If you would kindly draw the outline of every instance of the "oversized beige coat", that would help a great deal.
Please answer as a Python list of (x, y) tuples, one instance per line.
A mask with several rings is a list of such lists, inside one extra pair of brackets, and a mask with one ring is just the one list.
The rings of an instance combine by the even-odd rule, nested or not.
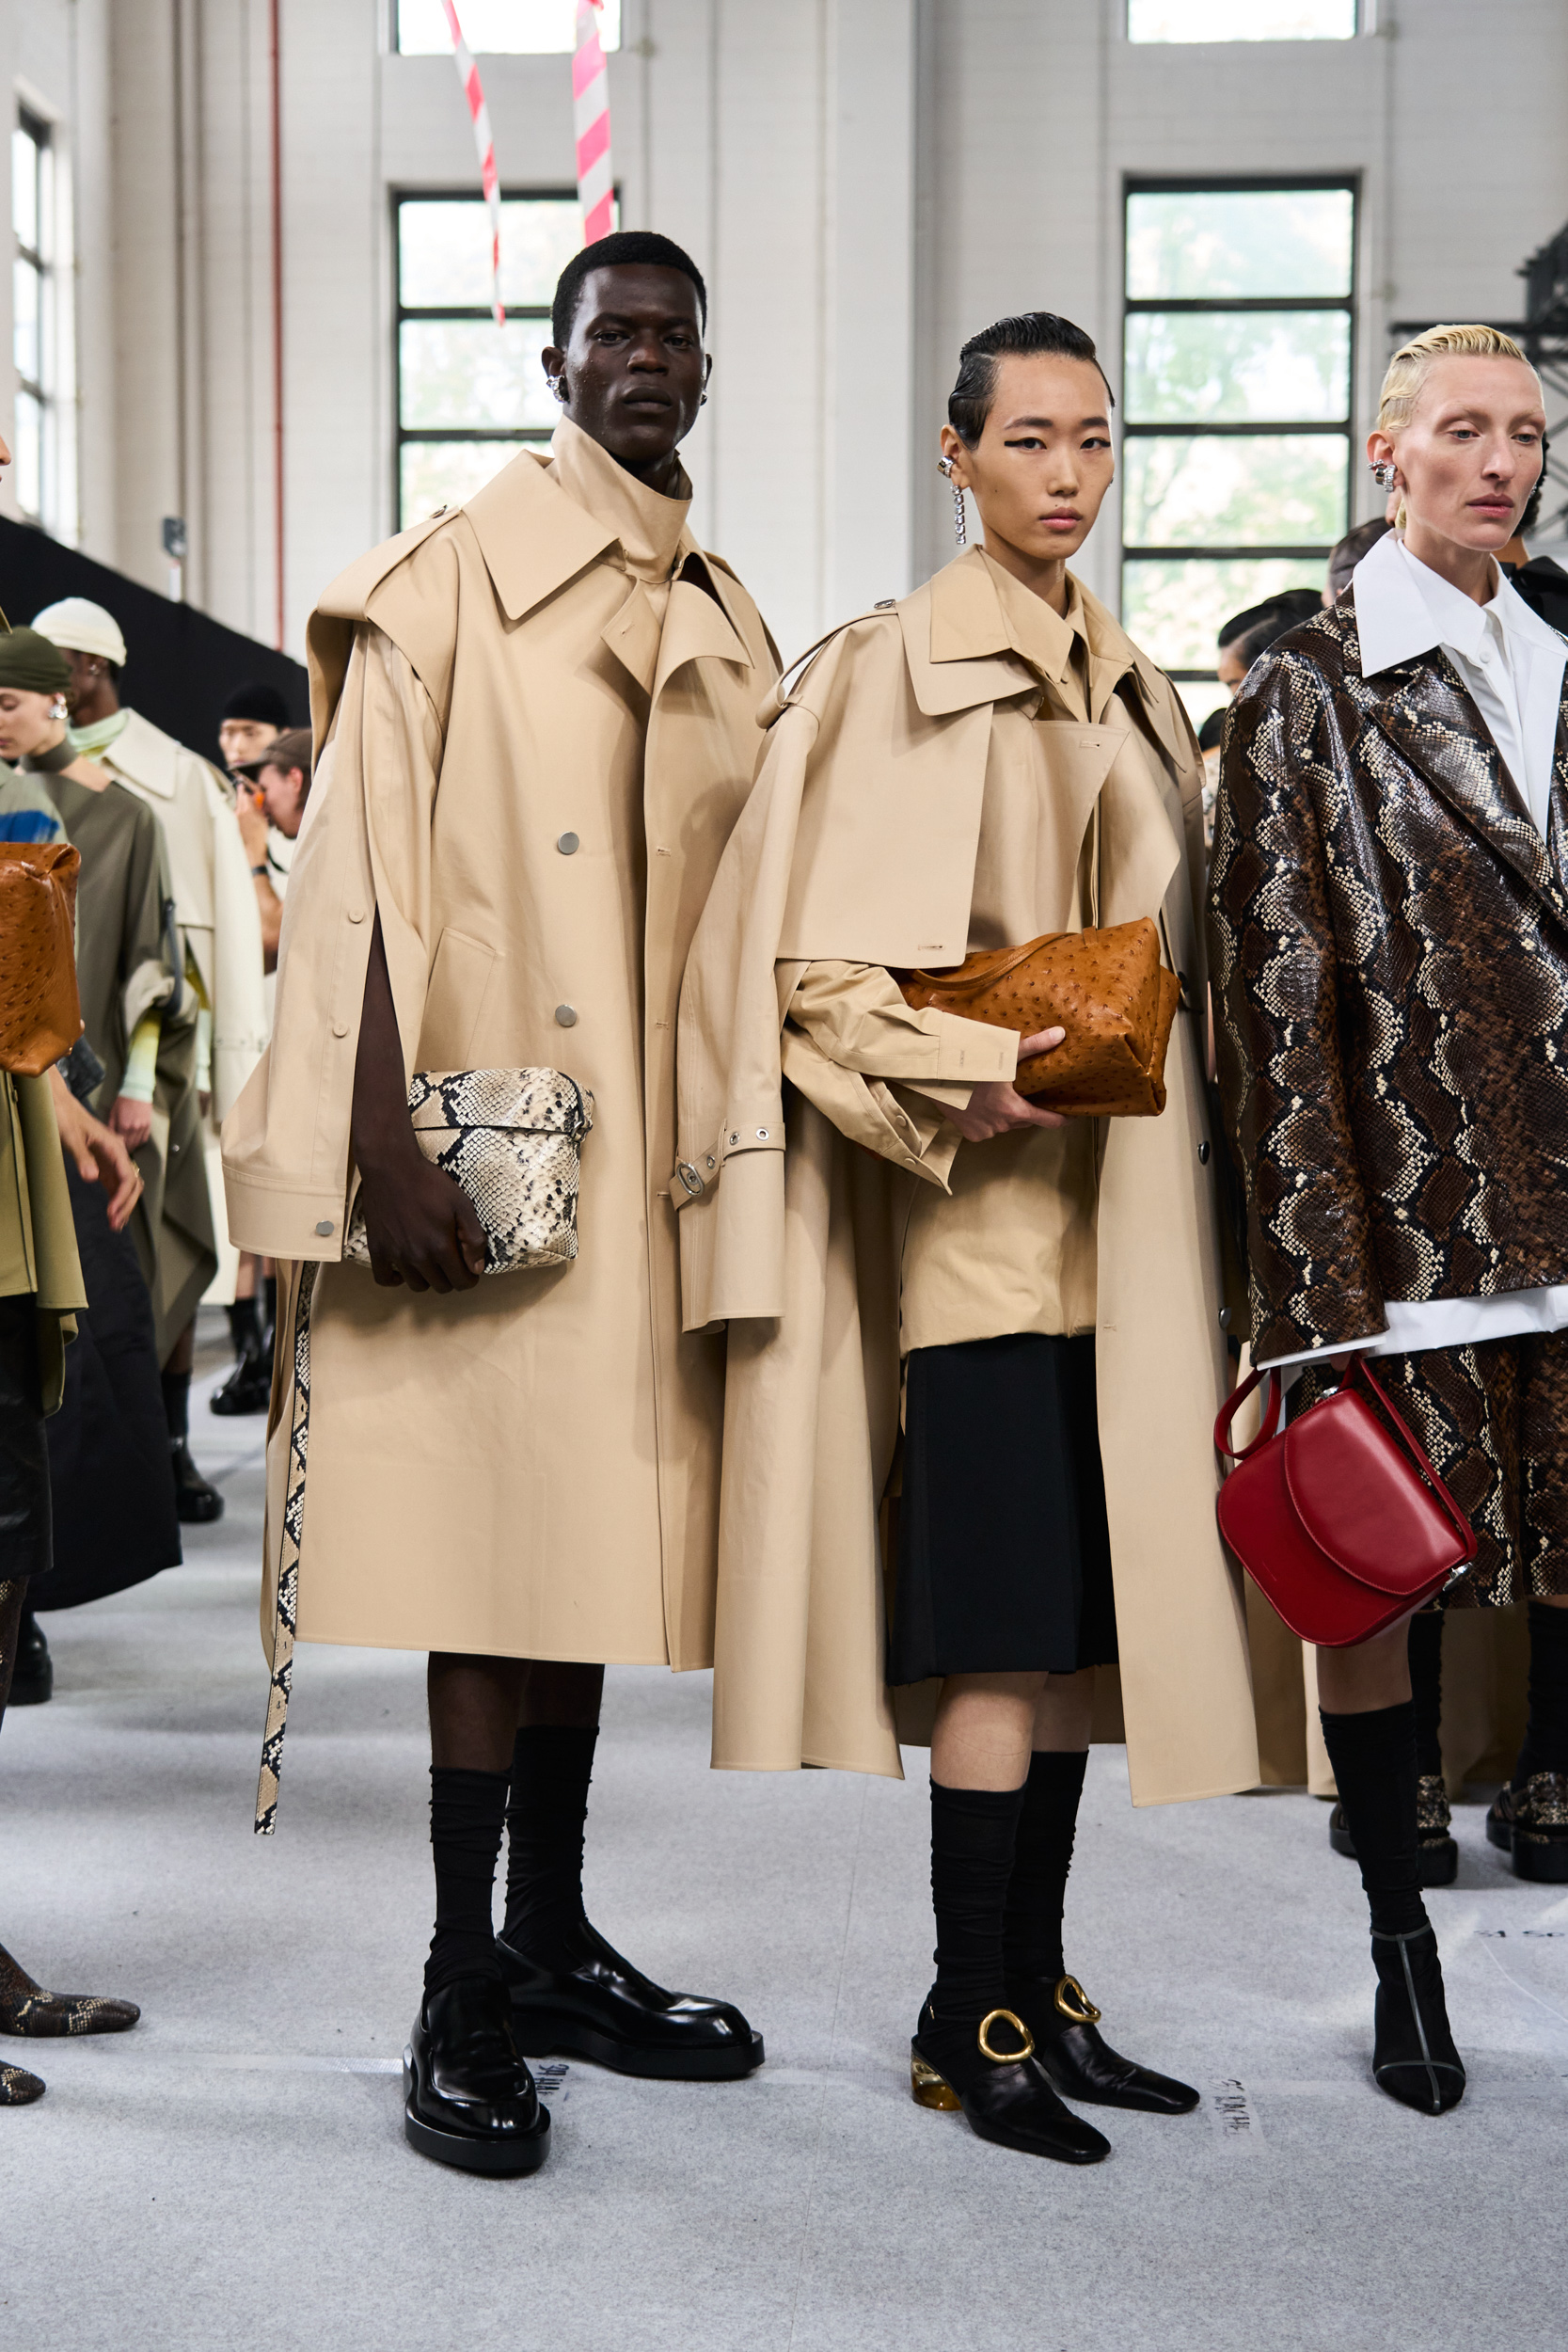
[[(676, 501), (658, 580), (628, 567), (630, 478), (571, 424), (562, 425), (553, 467), (524, 453), (474, 498), (374, 550), (328, 589), (311, 624), (312, 706), (321, 757), (288, 882), (272, 1045), (224, 1131), (230, 1228), (242, 1247), (325, 1264), (316, 1286), (297, 1631), (306, 1640), (585, 1661), (711, 1662), (723, 1339), (681, 1333), (671, 1172), (674, 1157), (674, 1021), (686, 949), (761, 748), (756, 713), (778, 666), (754, 604), (726, 567), (698, 548)], [(556, 1271), (508, 1275), (449, 1297), (376, 1287), (367, 1268), (338, 1265), (350, 1184), (351, 1093), (369, 946), (379, 909), (407, 1069), (555, 1065), (594, 1092), (595, 1122), (583, 1146), (578, 1261)], [(270, 1441), (267, 1567), (277, 1576), (288, 1416)]]
[[(813, 1764), (897, 1773), (895, 1712), (885, 1684), (879, 1518), (898, 1423), (898, 1298), (902, 1230), (920, 1184), (946, 1179), (918, 1099), (832, 1061), (785, 1013), (806, 967), (825, 961), (898, 966), (956, 964), (967, 951), (982, 805), (994, 736), (1042, 706), (1042, 678), (1015, 653), (984, 558), (974, 550), (910, 597), (841, 631), (777, 698), (768, 751), (694, 940), (681, 1008), (679, 1063), (683, 1305), (689, 1331), (729, 1323), (715, 1693), (714, 1762), (752, 1770)], [(1212, 1163), (1202, 1089), (1199, 1019), (1188, 1010), (1172, 1034), (1163, 1116), (1106, 1121), (1098, 1191), (1096, 1366), (1133, 1801), (1154, 1803), (1239, 1789), (1259, 1777), (1242, 1595), (1217, 1539), (1212, 1422), (1226, 1388)], [(1086, 595), (1088, 724), (1053, 724), (1048, 771), (1057, 823), (1078, 841), (1099, 813), (1101, 921), (1159, 917), (1191, 1007), (1204, 1003), (1201, 939), (1191, 879), (1201, 868), (1200, 764), (1175, 691)], [(966, 1023), (928, 1011), (932, 1082), (958, 1078)]]

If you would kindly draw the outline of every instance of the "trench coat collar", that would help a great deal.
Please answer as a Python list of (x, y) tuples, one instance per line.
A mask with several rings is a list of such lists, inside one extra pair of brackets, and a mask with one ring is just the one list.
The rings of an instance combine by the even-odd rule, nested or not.
[[(1070, 694), (1071, 626), (1046, 604), (1041, 606), (1040, 649), (1053, 657), (1049, 671), (1022, 656), (1007, 622), (989, 562), (978, 547), (958, 557), (898, 607), (911, 687), (918, 706), (926, 716), (939, 716), (1025, 693), (1042, 674), (1066, 696)], [(1185, 768), (1195, 756), (1174, 691), (1164, 675), (1133, 644), (1106, 607), (1069, 574), (1079, 601), (1089, 651), (1090, 723), (1102, 724), (1120, 682), (1131, 675), (1150, 729), (1175, 769)]]
[(501, 607), (511, 622), (520, 621), (617, 542), (614, 529), (600, 523), (546, 474), (547, 456), (525, 451), (465, 502), (464, 511), (473, 531)]
[(99, 757), (99, 764), (160, 800), (174, 800), (179, 787), (180, 762), (183, 747), (133, 710), (127, 713), (127, 725)]
[[(1547, 901), (1561, 921), (1568, 922), (1568, 895), (1560, 870), (1568, 846), (1568, 679), (1560, 707), (1553, 774), (1548, 843), (1521, 804), (1489, 729), (1453, 663), (1442, 649), (1383, 665), (1370, 679), (1362, 670), (1358, 635), (1344, 646), (1347, 664), (1360, 678), (1356, 698), (1401, 755), (1433, 787), (1536, 896)], [(1354, 582), (1335, 610), (1354, 623), (1355, 594)]]

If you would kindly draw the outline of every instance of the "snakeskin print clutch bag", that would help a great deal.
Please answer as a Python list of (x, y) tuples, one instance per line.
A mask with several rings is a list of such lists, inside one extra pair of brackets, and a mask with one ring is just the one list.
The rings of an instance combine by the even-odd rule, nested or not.
[[(578, 1256), (577, 1216), (581, 1140), (594, 1123), (594, 1097), (567, 1074), (546, 1067), (414, 1073), (407, 1102), (416, 1138), (424, 1156), (454, 1179), (472, 1202), (486, 1233), (485, 1275), (566, 1263)], [(344, 1244), (344, 1262), (370, 1264), (364, 1217), (355, 1209)]]

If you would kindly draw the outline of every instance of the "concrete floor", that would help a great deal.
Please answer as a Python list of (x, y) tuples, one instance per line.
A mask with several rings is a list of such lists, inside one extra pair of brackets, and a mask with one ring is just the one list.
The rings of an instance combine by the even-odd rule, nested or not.
[(1561, 2352), (1562, 2301), (1534, 2224), (1550, 2212), (1568, 2126), (1568, 1897), (1518, 1884), (1484, 1843), (1479, 1804), (1460, 1812), (1461, 1883), (1433, 1899), (1471, 2093), (1441, 2122), (1406, 2114), (1369, 2086), (1371, 1979), (1356, 1872), (1326, 1847), (1326, 1806), (1288, 1792), (1133, 1814), (1119, 1751), (1094, 1754), (1069, 1912), (1069, 1954), (1122, 2048), (1203, 2086), (1205, 2106), (1187, 2119), (1109, 2118), (1113, 2159), (1084, 2172), (1001, 2153), (908, 2099), (906, 2038), (929, 1974), (923, 1755), (903, 1786), (828, 1775), (724, 1777), (706, 1771), (707, 1677), (612, 1672), (591, 1822), (589, 1902), (604, 1931), (666, 1981), (733, 1996), (767, 2032), (768, 2065), (741, 2086), (640, 2086), (574, 2064), (555, 2087), (552, 2155), (532, 2181), (487, 2184), (425, 2163), (403, 2143), (397, 2061), (415, 2004), (430, 1912), (420, 1661), (315, 1647), (300, 1652), (278, 1836), (263, 1844), (248, 1829), (266, 1682), (255, 1630), (261, 1425), (218, 1422), (197, 1404), (198, 1457), (230, 1497), (222, 1526), (191, 1533), (187, 1565), (126, 1596), (50, 1620), (58, 1696), (8, 1719), (0, 1750), (0, 1937), (48, 1984), (134, 1996), (145, 2016), (128, 2037), (0, 2047), (37, 2063), (50, 2089), (36, 2107), (0, 2115), (0, 2343), (20, 2352)]

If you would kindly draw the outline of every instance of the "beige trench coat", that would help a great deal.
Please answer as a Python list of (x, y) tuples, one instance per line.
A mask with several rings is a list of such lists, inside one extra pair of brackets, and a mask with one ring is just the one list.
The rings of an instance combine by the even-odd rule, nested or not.
[(263, 961), (259, 910), (234, 811), (207, 762), (132, 710), (124, 730), (95, 760), (153, 810), (163, 826), (178, 919), (212, 1014), (212, 1115), (221, 1124), (257, 1064), (266, 1036)]
[[(915, 1183), (933, 1180), (923, 1134), (893, 1089), (827, 1061), (784, 1016), (804, 965), (820, 959), (902, 966), (956, 963), (965, 955), (988, 753), (999, 712), (1041, 701), (1040, 681), (1014, 653), (979, 556), (972, 553), (894, 609), (851, 625), (777, 697), (768, 751), (694, 942), (681, 1008), (679, 1064), (683, 1303), (689, 1330), (730, 1324), (715, 1689), (715, 1763), (756, 1770), (812, 1764), (897, 1773), (895, 1717), (885, 1684), (878, 1519), (896, 1438), (898, 1228)], [(1164, 1115), (1107, 1122), (1098, 1202), (1097, 1368), (1128, 1745), (1134, 1802), (1148, 1804), (1237, 1790), (1259, 1777), (1242, 1596), (1215, 1533), (1212, 1420), (1226, 1386), (1212, 1152), (1202, 1094), (1199, 1018), (1187, 1011), (1172, 1035)], [(1101, 922), (1159, 916), (1192, 1006), (1203, 1004), (1201, 941), (1190, 878), (1201, 869), (1200, 763), (1176, 693), (1089, 596), (1091, 725), (1054, 727), (1052, 781), (1082, 830), (1100, 813)]]
[[(433, 518), (365, 557), (328, 590), (310, 627), (313, 715), (322, 755), (289, 879), (272, 1044), (224, 1131), (230, 1226), (242, 1247), (326, 1264), (317, 1281), (297, 1631), (306, 1640), (585, 1661), (711, 1663), (723, 1341), (680, 1331), (676, 1228), (668, 1195), (674, 1152), (674, 1021), (686, 949), (761, 748), (755, 711), (778, 667), (755, 606), (726, 567), (682, 531), (664, 616), (616, 559), (617, 536), (525, 453), (459, 511)], [(407, 1069), (560, 1066), (594, 1094), (595, 1122), (583, 1146), (578, 1261), (557, 1271), (509, 1275), (451, 1297), (376, 1287), (368, 1270), (338, 1263), (349, 1191), (352, 1081), (372, 918), (379, 908)], [(268, 1583), (277, 1576), (288, 1430), (275, 1396), (266, 1542)], [(613, 463), (590, 443), (577, 464)]]

